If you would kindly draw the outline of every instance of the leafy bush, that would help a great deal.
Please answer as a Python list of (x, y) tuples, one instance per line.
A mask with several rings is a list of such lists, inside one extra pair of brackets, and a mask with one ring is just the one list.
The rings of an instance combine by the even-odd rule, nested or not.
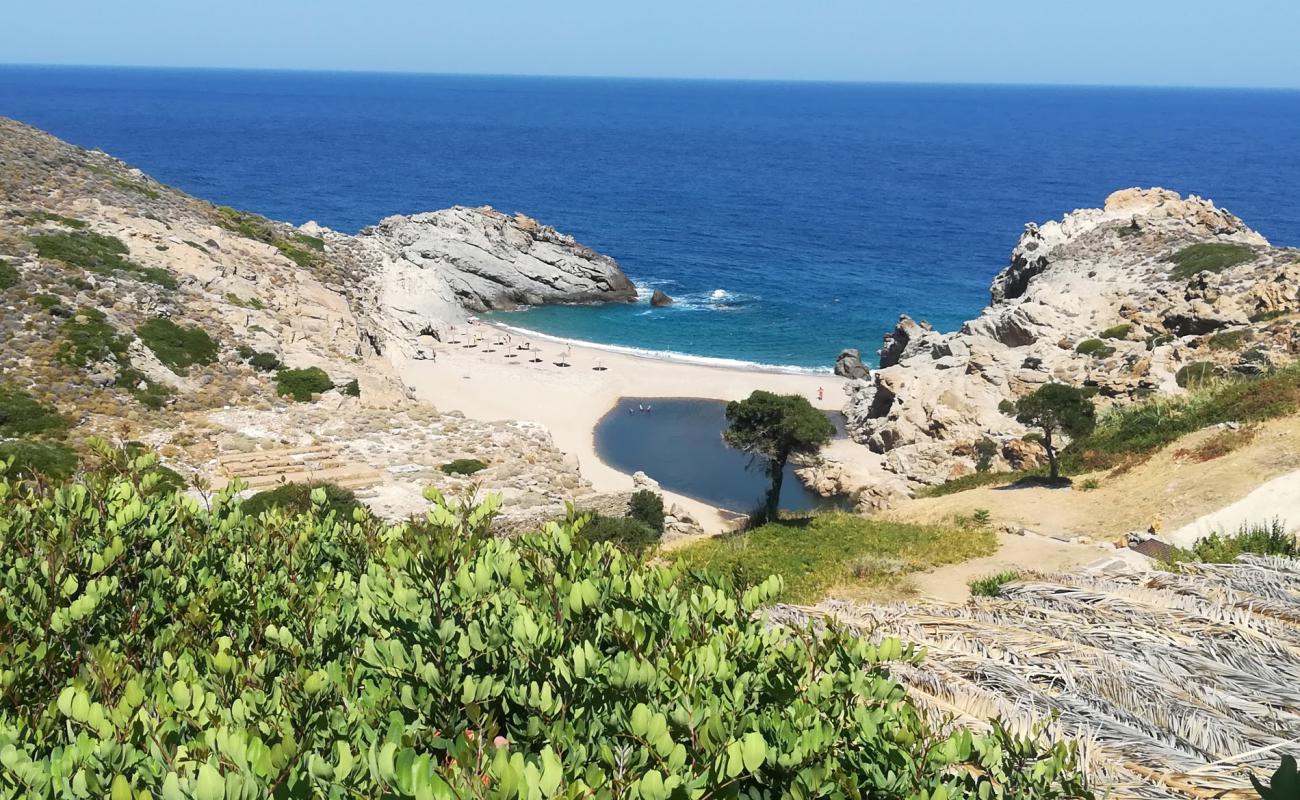
[(20, 277), (17, 269), (6, 261), (0, 259), (0, 291), (11, 288), (17, 285)]
[(41, 233), (30, 238), (40, 258), (60, 261), (71, 266), (102, 274), (126, 273), (170, 289), (177, 288), (178, 284), (174, 276), (165, 269), (144, 267), (125, 257), (130, 250), (117, 238), (87, 231)]
[(525, 797), (868, 797), (884, 800), (921, 797), (1090, 798), (1071, 746), (1041, 747), (995, 724), (990, 734), (936, 726), (889, 674), (890, 662), (914, 663), (920, 656), (894, 639), (871, 642), (830, 625), (792, 630), (757, 612), (782, 589), (775, 577), (737, 594), (707, 575), (688, 581), (677, 569), (647, 564), (608, 545), (572, 547), (578, 526), (552, 524), (540, 535), (496, 539), (487, 531), (498, 501), (475, 507), (434, 498), (432, 510), (418, 523), (387, 527), (360, 510), (346, 520), (316, 504), (311, 513), (248, 516), (229, 488), (203, 504), (180, 495), (148, 493), (142, 455), (126, 474), (95, 472), (66, 487), (0, 485), (0, 741), (7, 794), (42, 797)]
[[(56, 442), (46, 442), (18, 439), (0, 443), (0, 473), (0, 477), (11, 479), (37, 478), (64, 479), (72, 475), (78, 465), (79, 460), (77, 454), (64, 444)], [(0, 616), (0, 632), (4, 629), (3, 616)], [(0, 732), (3, 728), (3, 716), (0, 714)]]
[(165, 365), (179, 375), (187, 375), (190, 367), (197, 364), (206, 365), (214, 363), (217, 359), (218, 345), (203, 329), (196, 326), (182, 327), (170, 319), (159, 317), (145, 322), (135, 329), (137, 336), (158, 358)]
[(1243, 525), (1236, 534), (1227, 535), (1216, 532), (1197, 540), (1189, 550), (1182, 551), (1176, 560), (1209, 563), (1229, 563), (1235, 561), (1238, 556), (1246, 553), (1294, 558), (1300, 555), (1300, 545), (1280, 520), (1274, 519), (1271, 523), (1263, 525)]
[(463, 459), (458, 459), (442, 464), (440, 468), (443, 473), (450, 475), (471, 475), (487, 468), (488, 464), (484, 461), (472, 458), (465, 458)]
[(33, 210), (22, 215), (22, 225), (35, 225), (48, 222), (52, 222), (67, 227), (77, 229), (84, 229), (88, 226), (85, 221), (41, 210)]
[(1207, 346), (1213, 350), (1236, 350), (1253, 338), (1253, 333), (1248, 327), (1235, 330), (1221, 331), (1210, 336), (1206, 342)]
[(629, 501), (628, 516), (643, 523), (656, 533), (663, 533), (665, 512), (662, 498), (658, 493), (645, 489), (634, 492)]
[(1106, 329), (1099, 333), (1099, 337), (1104, 340), (1120, 340), (1127, 339), (1133, 328), (1132, 324), (1126, 323), (1122, 323)]
[(39, 402), (28, 393), (16, 388), (0, 384), (0, 436), (5, 438), (55, 434), (60, 435), (68, 428), (68, 421), (54, 409)]
[[(336, 512), (340, 518), (351, 519), (352, 511), (360, 505), (355, 495), (351, 490), (328, 483), (287, 483), (273, 489), (256, 493), (243, 502), (242, 509), (245, 514), (256, 516), (272, 508), (278, 508), (289, 514), (305, 514), (310, 512), (314, 505), (320, 505), (324, 510)], [(322, 502), (313, 504), (312, 494), (318, 490), (324, 493)]]
[(358, 380), (354, 378), (343, 385), (340, 388), (341, 393), (347, 396), (356, 397), (360, 397), (361, 392)]
[[(983, 437), (975, 444), (976, 466), (976, 472), (981, 473), (987, 472), (992, 468), (993, 460), (998, 454), (998, 446), (997, 442), (987, 437)], [(1010, 410), (1014, 410), (1013, 403)]]
[(1216, 368), (1212, 362), (1194, 362), (1181, 367), (1176, 373), (1175, 378), (1177, 385), (1183, 388), (1195, 388), (1214, 377)]
[(95, 308), (83, 307), (72, 317), (65, 321), (60, 328), (62, 339), (56, 352), (56, 357), (65, 364), (84, 368), (90, 364), (110, 360), (123, 364), (129, 363), (128, 352), (130, 337), (119, 334), (101, 310)]
[(1001, 596), (1003, 586), (1020, 578), (1019, 572), (1013, 570), (1009, 570), (971, 580), (968, 584), (969, 590), (973, 596), (992, 597), (997, 597)]
[(269, 352), (260, 352), (248, 346), (240, 346), (238, 350), (239, 356), (258, 372), (269, 372), (279, 370), (283, 365), (279, 358), (274, 354)]
[(148, 408), (158, 410), (164, 407), (172, 395), (171, 389), (166, 385), (156, 382), (149, 378), (141, 371), (132, 367), (128, 367), (120, 370), (115, 381), (117, 387), (128, 390), (137, 401)]
[(1102, 339), (1094, 338), (1081, 341), (1075, 348), (1078, 353), (1084, 355), (1089, 355), (1095, 358), (1103, 358), (1108, 357), (1116, 352), (1116, 348), (1106, 344)]
[(608, 542), (630, 553), (638, 554), (658, 544), (660, 535), (639, 519), (628, 517), (613, 517), (594, 514), (582, 529), (577, 538), (590, 543)]
[(307, 402), (312, 400), (314, 395), (322, 393), (332, 389), (334, 385), (326, 372), (316, 366), (303, 369), (285, 369), (278, 371), (276, 376), (277, 394), (285, 397), (289, 397), (298, 402)]
[(1187, 279), (1202, 271), (1219, 272), (1230, 267), (1254, 260), (1256, 256), (1255, 251), (1247, 245), (1225, 242), (1205, 242), (1191, 245), (1167, 257), (1166, 261), (1172, 263), (1171, 275), (1176, 278)]
[(226, 301), (238, 307), (256, 310), (263, 310), (265, 306), (260, 299), (254, 296), (243, 298), (236, 294), (228, 292), (225, 296)]

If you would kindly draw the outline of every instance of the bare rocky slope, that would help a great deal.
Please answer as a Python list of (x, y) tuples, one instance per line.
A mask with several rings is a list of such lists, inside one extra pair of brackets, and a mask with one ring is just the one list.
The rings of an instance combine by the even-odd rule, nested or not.
[[(377, 509), (397, 516), (421, 508), (420, 489), (428, 483), (455, 490), (471, 481), (438, 468), (459, 457), (488, 462), (473, 480), (505, 494), (522, 513), (591, 494), (590, 487), (538, 426), (474, 421), (413, 402), (388, 356), (413, 347), (417, 337), (465, 319), (470, 310), (526, 303), (632, 299), (636, 292), (614, 261), (527, 217), (463, 208), (386, 220), (360, 236), (343, 235), (310, 223), (299, 228), (192, 198), (101, 152), (81, 149), (21, 123), (0, 117), (0, 390), (21, 392), (63, 414), (72, 430), (6, 438), (0, 418), (0, 448), (35, 447), (81, 450), (92, 433), (119, 442), (142, 441), (160, 449), (166, 463), (184, 475), (217, 482), (230, 476), (222, 463), (298, 475), (329, 479), (363, 488)], [(328, 383), (311, 387), (302, 403), (284, 395), (278, 374), (282, 368), (322, 370)]]
[(1295, 359), (1300, 351), (1300, 330), (1289, 315), (1300, 309), (1300, 252), (1274, 247), (1235, 216), (1207, 200), (1159, 189), (1129, 189), (1112, 194), (1101, 209), (1078, 210), (1053, 223), (1028, 224), (1007, 265), (992, 282), (990, 306), (956, 332), (941, 333), (904, 315), (884, 340), (877, 371), (863, 367), (855, 350), (842, 355), (837, 371), (852, 378), (846, 410), (850, 434), (874, 454), (865, 467), (824, 464), (803, 470), (805, 479), (827, 491), (859, 490), (860, 509), (885, 508), (920, 485), (940, 483), (974, 472), (981, 442), (994, 443), (993, 469), (1034, 468), (1044, 456), (1040, 445), (1024, 438), (1027, 431), (998, 407), (1051, 381), (1096, 388), (1102, 407), (1160, 394), (1181, 394), (1189, 376), (1235, 373), (1254, 374)]

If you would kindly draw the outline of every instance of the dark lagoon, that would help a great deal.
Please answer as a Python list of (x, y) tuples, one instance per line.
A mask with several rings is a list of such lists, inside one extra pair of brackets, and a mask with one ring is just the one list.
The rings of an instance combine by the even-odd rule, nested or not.
[[(597, 455), (607, 464), (628, 474), (643, 470), (666, 489), (732, 511), (746, 514), (761, 503), (769, 483), (760, 463), (751, 463), (750, 456), (726, 446), (720, 434), (725, 427), (725, 401), (681, 398), (623, 398), (600, 421), (594, 431)], [(842, 507), (842, 501), (821, 497), (805, 488), (787, 465), (780, 503), (783, 510), (795, 511)], [(828, 416), (836, 426), (837, 437), (844, 436), (843, 415), (831, 411)]]

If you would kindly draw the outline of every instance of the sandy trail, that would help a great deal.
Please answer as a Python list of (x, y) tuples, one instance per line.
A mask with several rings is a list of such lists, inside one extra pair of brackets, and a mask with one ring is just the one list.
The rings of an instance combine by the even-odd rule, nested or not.
[[(593, 431), (598, 421), (621, 397), (741, 399), (757, 389), (803, 395), (819, 408), (838, 411), (844, 403), (844, 379), (830, 374), (776, 372), (670, 361), (577, 345), (570, 346), (534, 338), (532, 352), (514, 349), (525, 338), (512, 330), (510, 346), (491, 346), (504, 331), (483, 322), (473, 327), (484, 338), (475, 349), (447, 343), (435, 345), (436, 360), (408, 360), (398, 364), (404, 379), (417, 395), (443, 411), (457, 410), (481, 420), (530, 420), (546, 425), (560, 450), (577, 458), (583, 476), (602, 492), (631, 488), (632, 478), (603, 463), (596, 454)], [(668, 492), (665, 497), (695, 514), (709, 533), (726, 529), (727, 519), (709, 504)], [(838, 442), (825, 455), (838, 459), (853, 458), (856, 444)], [(535, 351), (541, 352), (542, 363), (529, 363)], [(555, 365), (566, 352), (568, 368)]]

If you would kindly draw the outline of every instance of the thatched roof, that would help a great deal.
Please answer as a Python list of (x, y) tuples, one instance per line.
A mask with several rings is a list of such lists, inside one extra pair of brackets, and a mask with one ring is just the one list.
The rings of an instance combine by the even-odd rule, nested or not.
[(1256, 798), (1246, 775), (1271, 773), (1283, 752), (1300, 753), (1300, 561), (1246, 556), (1234, 564), (1188, 565), (1178, 574), (1158, 571), (1115, 575), (1084, 573), (1027, 576), (1003, 587), (1001, 598), (975, 598), (965, 604), (928, 603), (875, 606), (831, 601), (814, 608), (785, 610), (796, 615), (830, 616), (875, 638), (894, 635), (926, 647), (927, 657), (919, 666), (897, 664), (895, 673), (938, 718), (976, 727), (995, 715), (1028, 732), (1035, 722), (1056, 714), (1054, 733), (1079, 739), (1092, 778), (1113, 798)]

